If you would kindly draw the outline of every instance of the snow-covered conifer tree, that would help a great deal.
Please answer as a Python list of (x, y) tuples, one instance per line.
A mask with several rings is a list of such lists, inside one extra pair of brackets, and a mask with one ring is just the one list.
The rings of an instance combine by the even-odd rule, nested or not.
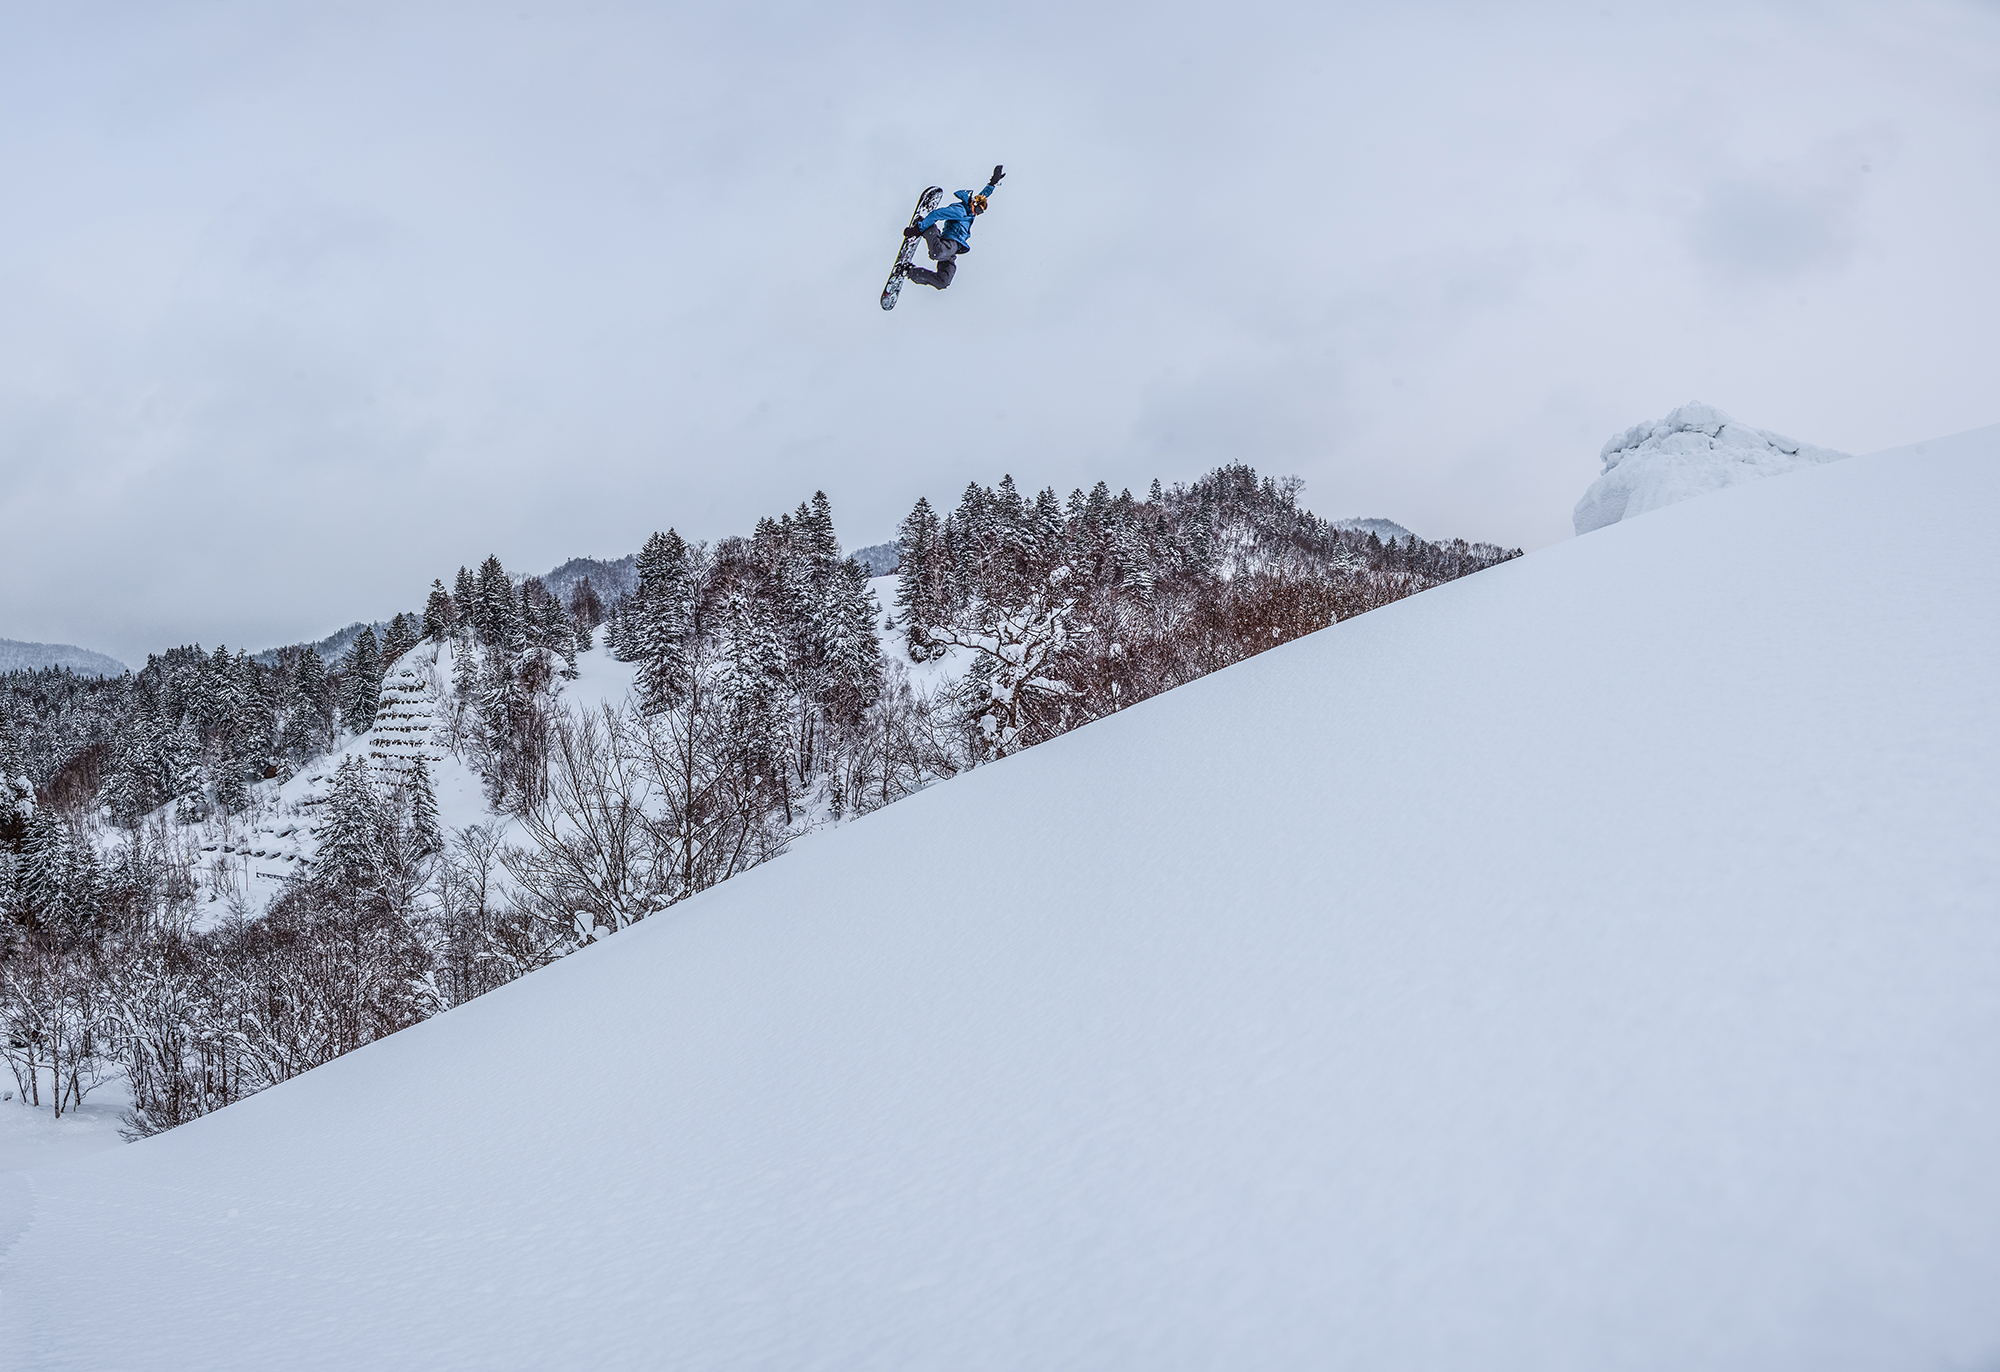
[(360, 891), (372, 890), (377, 878), (382, 820), (379, 804), (361, 760), (350, 755), (341, 761), (322, 806), (324, 817), (314, 830), (320, 842), (308, 865), (308, 875), (341, 890)]
[(408, 775), (407, 784), (410, 796), (412, 829), (417, 839), (421, 856), (441, 854), (444, 848), (444, 838), (439, 818), (434, 788), (426, 757), (419, 751)]
[(421, 626), (421, 634), (424, 641), (440, 642), (450, 634), (454, 624), (454, 615), (452, 601), (441, 580), (434, 581), (426, 603)]
[(398, 658), (418, 641), (418, 625), (410, 616), (399, 611), (391, 620), (382, 645), (382, 666), (385, 672)]
[(930, 657), (931, 645), (926, 632), (930, 625), (943, 621), (947, 614), (948, 552), (943, 545), (941, 524), (927, 499), (921, 497), (899, 528), (900, 554), (896, 600), (897, 616), (911, 659), (921, 662)]
[(164, 740), (163, 762), (168, 781), (168, 795), (175, 803), (177, 821), (184, 824), (197, 822), (207, 814), (204, 772), (201, 759), (201, 749), (191, 720), (184, 719)]
[(588, 576), (583, 576), (572, 590), (568, 609), (579, 627), (579, 641), (582, 649), (587, 650), (591, 644), (587, 640), (591, 634), (604, 621), (605, 609), (602, 599)]
[(293, 674), (296, 691), (301, 701), (311, 707), (317, 707), (324, 697), (324, 663), (315, 649), (307, 647), (301, 650), (293, 662)]
[(510, 653), (519, 651), (522, 645), (518, 603), (512, 583), (497, 556), (489, 555), (482, 563), (477, 574), (475, 609), (471, 618), (482, 642), (488, 646)]
[(722, 650), (715, 693), (734, 766), (753, 787), (775, 798), (784, 811), (788, 826), (792, 821), (789, 769), (786, 757), (790, 727), (785, 715), (787, 694), (784, 653), (769, 605), (757, 597), (734, 596), (721, 615)]
[(31, 926), (48, 938), (63, 944), (80, 937), (97, 915), (102, 898), (102, 879), (94, 848), (84, 836), (76, 833), (49, 807), (39, 807), (30, 818), (20, 845), (15, 881), (17, 896), (26, 911)]
[(28, 776), (25, 759), (12, 729), (0, 718), (0, 847), (11, 847), (19, 842), (27, 822), (36, 810), (34, 786)]
[[(468, 630), (455, 640), (452, 652), (452, 674), (454, 695), (466, 706), (474, 705), (478, 698), (480, 674), (480, 654)], [(470, 629), (462, 624), (461, 629)]]
[[(145, 775), (132, 730), (128, 730), (114, 745), (113, 759), (98, 793), (98, 802), (116, 824), (128, 827), (134, 826), (149, 808)], [(4, 782), (0, 782), (0, 808), (5, 806)], [(0, 841), (4, 841), (4, 832), (0, 832)]]
[(343, 664), (343, 673), (345, 694), (343, 720), (344, 726), (356, 733), (365, 732), (372, 721), (379, 699), (383, 666), (377, 640), (372, 628), (365, 626), (355, 640)]
[(473, 573), (465, 566), (461, 565), (456, 574), (452, 594), (453, 629), (463, 629), (469, 625), (476, 629), (477, 614), (477, 584)]
[(838, 717), (846, 721), (857, 717), (878, 694), (883, 665), (879, 640), (873, 630), (879, 609), (868, 581), (866, 569), (850, 558), (835, 566), (818, 616), (817, 647), (824, 671), (823, 703)]
[(686, 655), (691, 617), (688, 596), (688, 547), (673, 529), (650, 536), (635, 562), (639, 585), (621, 615), (618, 654), (622, 660), (638, 663), (643, 710), (649, 713), (675, 708), (685, 700), (688, 691)]
[(535, 643), (562, 658), (564, 664), (560, 674), (573, 681), (577, 675), (578, 625), (554, 597), (545, 597), (535, 608)]
[(237, 814), (247, 807), (250, 796), (244, 764), (231, 749), (224, 748), (213, 763), (215, 803), (225, 814)]

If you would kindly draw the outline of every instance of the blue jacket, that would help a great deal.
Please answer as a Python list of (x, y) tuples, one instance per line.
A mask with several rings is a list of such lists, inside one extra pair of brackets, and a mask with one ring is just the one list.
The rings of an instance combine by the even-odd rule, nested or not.
[[(969, 237), (974, 217), (969, 204), (975, 193), (970, 190), (960, 190), (954, 193), (955, 203), (945, 205), (933, 211), (918, 222), (919, 231), (927, 230), (935, 225), (942, 224), (941, 236), (952, 240), (969, 249)], [(990, 184), (977, 193), (990, 197), (996, 188)]]

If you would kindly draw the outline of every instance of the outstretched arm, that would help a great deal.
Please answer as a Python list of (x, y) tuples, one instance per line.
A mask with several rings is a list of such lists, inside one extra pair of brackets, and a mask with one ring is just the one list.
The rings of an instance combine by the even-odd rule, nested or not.
[(1004, 178), (1004, 167), (996, 164), (992, 171), (988, 183), (981, 193), (990, 197)]

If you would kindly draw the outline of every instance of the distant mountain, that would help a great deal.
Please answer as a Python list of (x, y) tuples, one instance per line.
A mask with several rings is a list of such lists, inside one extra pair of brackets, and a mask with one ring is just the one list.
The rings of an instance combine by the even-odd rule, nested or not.
[(849, 554), (853, 559), (862, 563), (872, 578), (896, 573), (900, 564), (900, 541), (892, 541), (858, 549)]
[(607, 604), (635, 590), (637, 582), (636, 553), (609, 561), (590, 557), (573, 557), (540, 578), (547, 590), (566, 606), (576, 585), (587, 577), (600, 598)]
[(1416, 537), (1408, 528), (1387, 519), (1369, 517), (1365, 518), (1352, 518), (1332, 521), (1332, 527), (1339, 530), (1374, 534), (1384, 543), (1394, 540), (1405, 540)]
[(373, 628), (379, 641), (388, 632), (389, 620), (370, 623), (356, 622), (316, 642), (287, 645), (264, 650), (253, 655), (254, 660), (267, 666), (276, 664), (280, 653), (292, 647), (310, 647), (325, 661), (331, 663), (344, 654), (364, 628)]
[(0, 672), (43, 669), (61, 667), (80, 675), (103, 677), (120, 676), (129, 670), (127, 664), (102, 653), (67, 644), (51, 644), (0, 639)]
[[(587, 576), (600, 598), (608, 603), (637, 590), (636, 553), (610, 560), (587, 557), (574, 557), (539, 578), (548, 591), (566, 605), (574, 588)], [(868, 567), (871, 576), (886, 575), (896, 570), (900, 560), (900, 544), (891, 542), (857, 550), (851, 555)]]

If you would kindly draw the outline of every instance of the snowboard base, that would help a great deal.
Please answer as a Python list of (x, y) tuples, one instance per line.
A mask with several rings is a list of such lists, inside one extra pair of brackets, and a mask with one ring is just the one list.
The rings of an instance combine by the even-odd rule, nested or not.
[[(913, 237), (902, 241), (894, 266), (880, 297), (881, 308), (885, 311), (892, 310), (896, 305), (904, 281), (903, 270), (911, 262), (922, 239)], [(909, 222), (912, 227), (939, 204), (944, 194), (942, 187), (932, 186), (921, 193)]]

